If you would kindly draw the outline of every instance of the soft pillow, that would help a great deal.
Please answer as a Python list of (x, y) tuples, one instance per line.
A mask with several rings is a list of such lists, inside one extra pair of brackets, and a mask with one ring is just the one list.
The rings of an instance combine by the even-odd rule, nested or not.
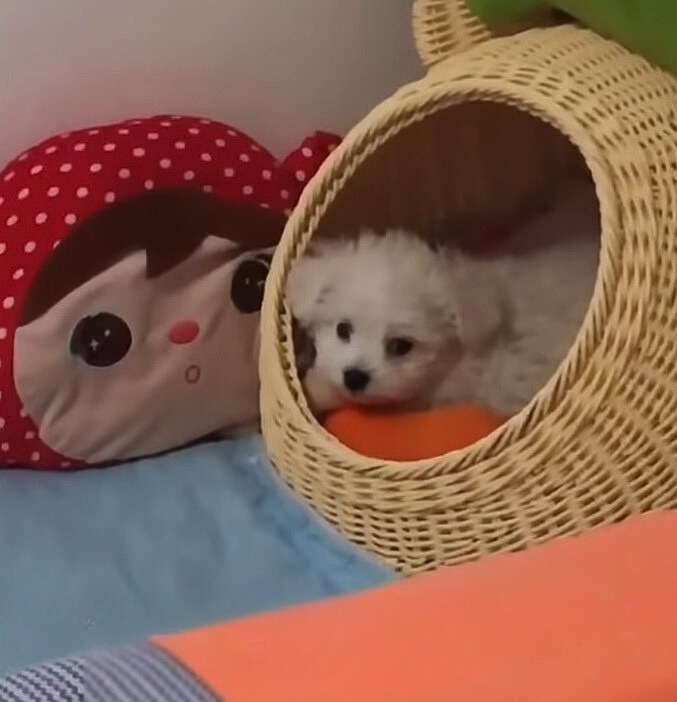
[(464, 406), (454, 406), (418, 412), (400, 412), (366, 408), (351, 407), (332, 412), (325, 420), (326, 429), (338, 438), (344, 445), (365, 456), (384, 460), (399, 461), (413, 461), (431, 458), (466, 447), (485, 437), (502, 424), (505, 420), (485, 408), (468, 405)]
[(165, 451), (215, 432), (255, 421), (258, 414), (257, 342), (260, 306), (271, 253), (303, 186), (338, 140), (329, 134), (316, 133), (282, 163), (242, 132), (221, 123), (199, 118), (159, 116), (62, 134), (23, 153), (0, 174), (0, 355), (3, 371), (0, 389), (0, 463), (45, 468), (112, 462)]

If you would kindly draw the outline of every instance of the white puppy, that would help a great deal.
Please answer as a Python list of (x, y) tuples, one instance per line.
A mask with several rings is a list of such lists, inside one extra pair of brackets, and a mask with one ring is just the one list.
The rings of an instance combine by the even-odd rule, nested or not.
[(475, 258), (449, 247), (435, 250), (409, 231), (390, 231), (383, 236), (365, 230), (356, 239), (328, 240), (317, 243), (291, 270), (286, 291), (293, 316), (314, 344), (314, 359), (302, 378), (311, 406), (320, 413), (350, 403), (394, 405), (415, 408), (462, 402), (478, 403), (503, 414), (511, 414), (523, 407), (554, 373), (573, 342), (591, 298), (598, 264), (599, 243), (596, 209), (591, 210), (589, 196), (576, 190), (566, 191), (556, 205), (528, 222), (513, 238), (522, 251)]

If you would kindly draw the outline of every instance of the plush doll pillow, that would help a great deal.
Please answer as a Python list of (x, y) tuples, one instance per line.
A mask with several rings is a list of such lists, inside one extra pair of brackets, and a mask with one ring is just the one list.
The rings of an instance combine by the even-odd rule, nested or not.
[(240, 131), (219, 123), (199, 118), (159, 116), (59, 135), (23, 153), (0, 174), (0, 394), (0, 465), (58, 468), (117, 461), (169, 450), (213, 433), (256, 421), (258, 410), (257, 348), (259, 313), (271, 252), (306, 181), (339, 140), (323, 132), (312, 136), (282, 163)]

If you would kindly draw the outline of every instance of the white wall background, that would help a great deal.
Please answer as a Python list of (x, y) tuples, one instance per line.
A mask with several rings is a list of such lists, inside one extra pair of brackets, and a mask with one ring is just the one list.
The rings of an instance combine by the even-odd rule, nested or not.
[(414, 52), (410, 26), (411, 0), (0, 0), (0, 165), (35, 142), (58, 132), (97, 123), (161, 112), (203, 114), (229, 122), (243, 129), (279, 154), (296, 145), (301, 138), (318, 127), (343, 133), (373, 106), (401, 84), (418, 76), (421, 70)]

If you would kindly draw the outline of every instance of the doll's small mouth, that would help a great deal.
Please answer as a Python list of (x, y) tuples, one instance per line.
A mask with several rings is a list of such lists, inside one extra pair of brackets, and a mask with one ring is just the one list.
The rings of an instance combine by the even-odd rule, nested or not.
[(201, 376), (201, 368), (197, 365), (190, 365), (186, 370), (184, 376), (186, 382), (190, 384), (194, 384), (198, 382)]

